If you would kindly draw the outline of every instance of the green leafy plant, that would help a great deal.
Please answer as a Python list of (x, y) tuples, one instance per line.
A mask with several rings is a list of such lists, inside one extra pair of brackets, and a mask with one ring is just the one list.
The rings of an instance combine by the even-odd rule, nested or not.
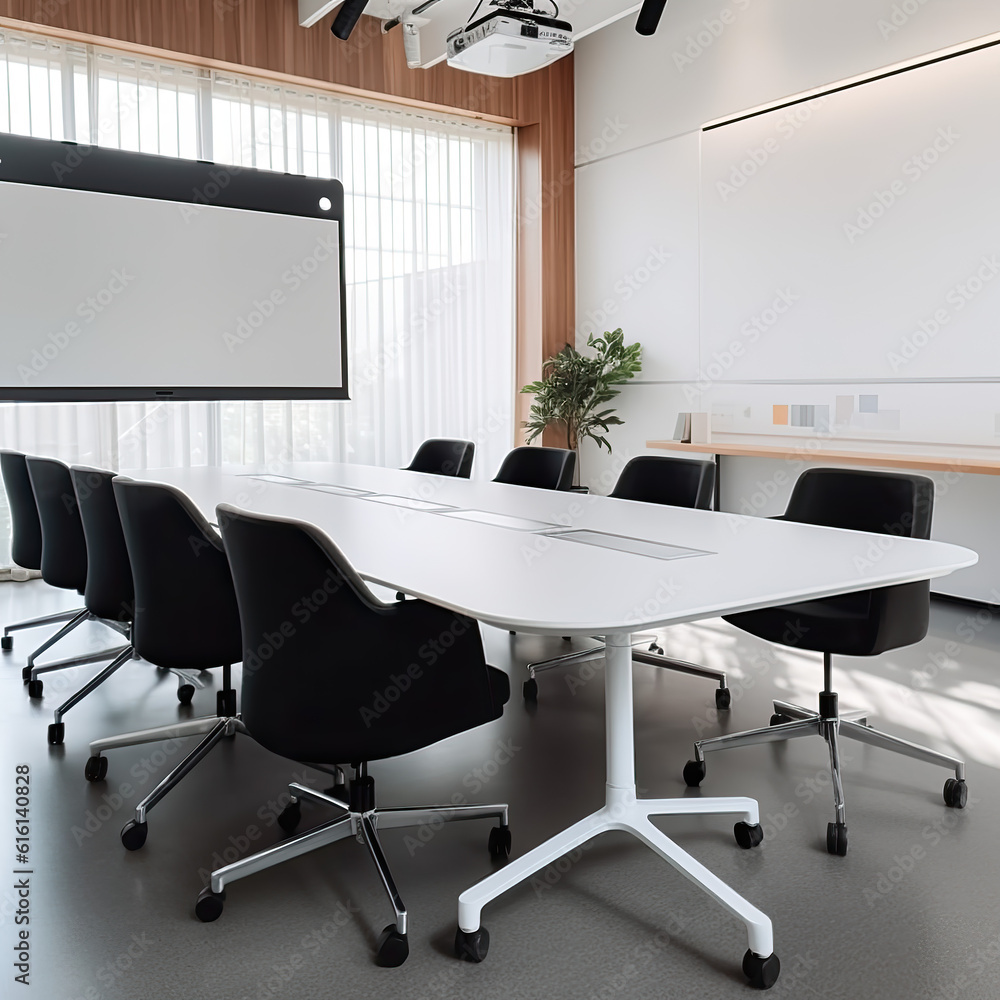
[(565, 434), (567, 447), (575, 451), (585, 437), (612, 452), (611, 445), (606, 436), (610, 426), (623, 424), (623, 420), (604, 405), (620, 393), (620, 387), (641, 370), (641, 344), (626, 345), (621, 328), (599, 337), (588, 336), (587, 346), (594, 354), (583, 354), (570, 344), (544, 363), (542, 379), (524, 386), (521, 392), (535, 395), (525, 427), (529, 432), (526, 440), (530, 443), (549, 426), (559, 427)]

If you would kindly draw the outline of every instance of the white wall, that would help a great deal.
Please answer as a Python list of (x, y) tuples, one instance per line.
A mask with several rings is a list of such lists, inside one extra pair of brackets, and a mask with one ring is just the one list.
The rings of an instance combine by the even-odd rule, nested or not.
[[(649, 39), (636, 35), (631, 16), (579, 42), (575, 56), (577, 164), (577, 337), (618, 326), (644, 344), (644, 370), (639, 382), (626, 388), (618, 402), (626, 426), (613, 429), (614, 457), (583, 446), (583, 480), (605, 493), (623, 459), (643, 452), (645, 439), (671, 436), (677, 410), (739, 405), (743, 398), (724, 385), (705, 390), (705, 357), (699, 359), (700, 126), (707, 122), (1000, 30), (1000, 6), (993, 0), (784, 0), (670, 0), (657, 33)], [(984, 558), (979, 568), (959, 574), (934, 589), (994, 601), (993, 582), (1000, 584), (1000, 539), (991, 545), (988, 512), (1000, 509), (1000, 477), (963, 477), (938, 496), (935, 536), (973, 545)], [(724, 473), (723, 507), (737, 510), (763, 480), (774, 493), (768, 505), (781, 510), (793, 479), (780, 464), (726, 459)], [(920, 400), (923, 392), (936, 392), (941, 405), (962, 405), (963, 389), (955, 386), (849, 386), (847, 390)], [(970, 387), (967, 397), (982, 427), (981, 444), (994, 439), (995, 386)], [(797, 387), (788, 387), (789, 402), (827, 402)], [(926, 420), (924, 440), (934, 440), (934, 420)], [(830, 385), (827, 396), (846, 391)]]

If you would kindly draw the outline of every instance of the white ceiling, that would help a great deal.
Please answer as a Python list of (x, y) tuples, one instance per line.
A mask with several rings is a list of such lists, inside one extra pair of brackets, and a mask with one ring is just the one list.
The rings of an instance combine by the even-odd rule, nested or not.
[[(447, 35), (456, 28), (464, 26), (475, 7), (477, 0), (439, 0), (422, 15), (428, 21), (420, 30), (420, 44), (421, 66), (427, 68), (445, 59)], [(578, 39), (637, 11), (642, 4), (633, 0), (565, 0), (560, 6), (560, 18), (572, 23), (574, 39)], [(370, 0), (364, 14), (383, 20), (394, 18), (415, 6), (420, 0), (411, 0), (407, 3), (400, 0)], [(317, 20), (340, 6), (340, 0), (299, 0), (299, 22), (304, 25), (314, 25)], [(325, 28), (307, 27), (302, 30), (326, 30)], [(484, 0), (484, 8), (489, 1)], [(393, 31), (402, 30), (398, 26)]]

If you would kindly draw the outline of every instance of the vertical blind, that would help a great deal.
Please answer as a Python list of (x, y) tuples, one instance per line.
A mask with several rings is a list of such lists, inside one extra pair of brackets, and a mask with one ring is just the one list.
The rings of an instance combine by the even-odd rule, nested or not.
[(508, 128), (389, 106), (374, 106), (329, 94), (180, 63), (172, 63), (0, 28), (0, 131), (316, 176), (339, 177), (345, 189), (350, 402), (263, 401), (206, 403), (0, 404), (0, 445), (124, 471), (170, 465), (321, 460), (404, 465), (421, 439), (432, 436), (459, 436), (477, 442), (477, 473), (485, 476), (497, 467), (513, 439), (514, 261), (513, 135)]

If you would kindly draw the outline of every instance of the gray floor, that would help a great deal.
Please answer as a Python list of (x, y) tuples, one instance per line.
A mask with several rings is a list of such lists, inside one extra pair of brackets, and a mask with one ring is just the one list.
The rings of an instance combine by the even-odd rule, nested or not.
[[(384, 833), (384, 845), (411, 917), (410, 958), (399, 970), (374, 967), (371, 947), (392, 914), (364, 849), (350, 840), (232, 885), (222, 918), (205, 926), (193, 916), (193, 903), (210, 867), (281, 839), (273, 806), (298, 768), (239, 738), (221, 746), (150, 814), (149, 842), (139, 853), (124, 852), (117, 835), (137, 797), (180, 756), (150, 747), (111, 751), (107, 783), (90, 785), (82, 777), (89, 739), (182, 717), (171, 679), (134, 662), (68, 716), (65, 747), (48, 748), (44, 733), (53, 708), (94, 670), (90, 666), (48, 677), (43, 704), (29, 702), (19, 672), (36, 633), (18, 633), (15, 650), (0, 658), (0, 730), (3, 734), (4, 805), (13, 814), (14, 764), (31, 765), (31, 988), (16, 992), (9, 958), (15, 938), (12, 889), (0, 889), (0, 942), (4, 956), (0, 995), (45, 998), (356, 998), (719, 998), (748, 996), (739, 964), (747, 943), (741, 926), (645, 848), (621, 834), (607, 835), (488, 906), (483, 919), (493, 939), (487, 961), (474, 967), (451, 956), (458, 892), (492, 870), (486, 847), (489, 822), (452, 825), (423, 842), (400, 830)], [(936, 602), (930, 636), (920, 645), (872, 660), (841, 660), (837, 678), (843, 706), (872, 708), (871, 721), (887, 730), (964, 756), (969, 767), (970, 806), (957, 814), (942, 803), (943, 770), (848, 744), (845, 765), (851, 845), (846, 859), (825, 854), (825, 826), (832, 815), (825, 747), (819, 739), (714, 755), (701, 791), (687, 791), (679, 775), (694, 737), (766, 723), (772, 696), (814, 704), (821, 677), (819, 656), (775, 650), (718, 621), (672, 629), (663, 640), (669, 653), (731, 669), (734, 707), (717, 718), (710, 683), (641, 666), (635, 668), (637, 773), (641, 794), (661, 796), (742, 794), (759, 798), (767, 835), (760, 850), (739, 851), (726, 818), (671, 820), (665, 830), (772, 918), (783, 972), (771, 995), (790, 997), (995, 1000), (1000, 994), (1000, 899), (996, 843), (1000, 817), (1000, 697), (996, 669), (1000, 624), (978, 608)], [(374, 767), (381, 804), (424, 804), (462, 794), (470, 800), (510, 801), (515, 854), (524, 851), (601, 803), (604, 762), (602, 660), (544, 675), (538, 709), (529, 713), (519, 697), (525, 661), (565, 649), (563, 642), (485, 630), (490, 661), (510, 671), (515, 694), (501, 721), (418, 754)], [(0, 585), (0, 620), (7, 622), (67, 606), (66, 595), (34, 583)], [(93, 625), (66, 653), (111, 639)], [(211, 712), (215, 689), (198, 692), (193, 714)], [(325, 817), (321, 809), (308, 808), (302, 826)], [(9, 835), (2, 864), (15, 867)]]

